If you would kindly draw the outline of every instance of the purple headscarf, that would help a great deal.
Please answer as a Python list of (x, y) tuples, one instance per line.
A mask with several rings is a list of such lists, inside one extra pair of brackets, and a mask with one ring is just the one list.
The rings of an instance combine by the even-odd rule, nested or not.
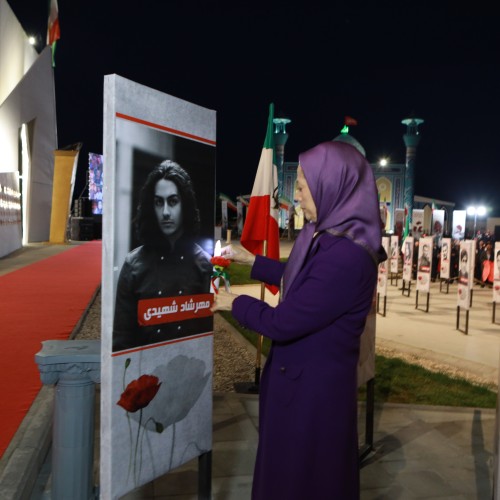
[(352, 146), (346, 143), (329, 141), (322, 143), (299, 155), (299, 161), (317, 210), (317, 221), (307, 223), (300, 232), (294, 245), (285, 269), (283, 280), (283, 298), (302, 267), (312, 242), (315, 233), (325, 231), (337, 236), (348, 238), (366, 250), (376, 264), (386, 259), (381, 244), (381, 224), (375, 180), (371, 167), (365, 158)]

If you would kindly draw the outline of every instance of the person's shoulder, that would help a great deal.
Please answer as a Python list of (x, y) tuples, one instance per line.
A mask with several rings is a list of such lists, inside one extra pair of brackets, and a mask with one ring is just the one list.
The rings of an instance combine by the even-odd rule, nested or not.
[(346, 262), (353, 261), (359, 262), (360, 260), (366, 260), (370, 262), (373, 261), (369, 253), (362, 245), (355, 242), (351, 238), (337, 236), (327, 232), (324, 232), (320, 238), (318, 244), (322, 252), (329, 253), (334, 253), (342, 256)]

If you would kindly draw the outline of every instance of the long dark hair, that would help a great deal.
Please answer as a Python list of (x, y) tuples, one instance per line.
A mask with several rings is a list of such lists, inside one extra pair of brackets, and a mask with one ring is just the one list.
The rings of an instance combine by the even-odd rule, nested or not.
[(135, 221), (138, 238), (143, 244), (150, 245), (156, 245), (165, 243), (165, 237), (159, 227), (154, 208), (154, 204), (155, 188), (158, 181), (162, 179), (169, 180), (175, 183), (178, 189), (181, 200), (183, 231), (183, 237), (192, 238), (198, 233), (200, 220), (195, 194), (190, 176), (180, 165), (173, 161), (169, 160), (165, 160), (154, 168), (148, 176), (141, 190), (139, 200), (138, 209)]

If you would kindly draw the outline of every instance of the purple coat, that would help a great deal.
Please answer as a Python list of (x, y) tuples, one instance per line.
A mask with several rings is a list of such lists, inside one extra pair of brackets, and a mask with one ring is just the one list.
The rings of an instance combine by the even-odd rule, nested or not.
[[(377, 272), (376, 265), (367, 251), (347, 238), (321, 233), (312, 246), (302, 268), (292, 284), (285, 300), (275, 307), (248, 296), (240, 296), (233, 302), (233, 315), (243, 325), (272, 339), (272, 349), (264, 367), (260, 388), (259, 440), (252, 495), (253, 500), (302, 500), (310, 498), (316, 500), (353, 500), (359, 498), (359, 475), (357, 425), (357, 382), (356, 378), (360, 339), (373, 298)], [(279, 284), (285, 264), (258, 256), (252, 270), (252, 277), (273, 284)]]

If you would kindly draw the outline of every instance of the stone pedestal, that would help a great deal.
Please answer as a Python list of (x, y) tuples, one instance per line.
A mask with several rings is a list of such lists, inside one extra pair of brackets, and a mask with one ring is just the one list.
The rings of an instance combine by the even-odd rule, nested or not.
[(42, 342), (43, 349), (35, 355), (43, 384), (56, 384), (55, 393), (52, 450), (52, 465), (51, 498), (55, 500), (88, 500), (94, 497), (93, 476), (95, 393), (95, 383), (100, 383), (100, 340), (51, 340)]

